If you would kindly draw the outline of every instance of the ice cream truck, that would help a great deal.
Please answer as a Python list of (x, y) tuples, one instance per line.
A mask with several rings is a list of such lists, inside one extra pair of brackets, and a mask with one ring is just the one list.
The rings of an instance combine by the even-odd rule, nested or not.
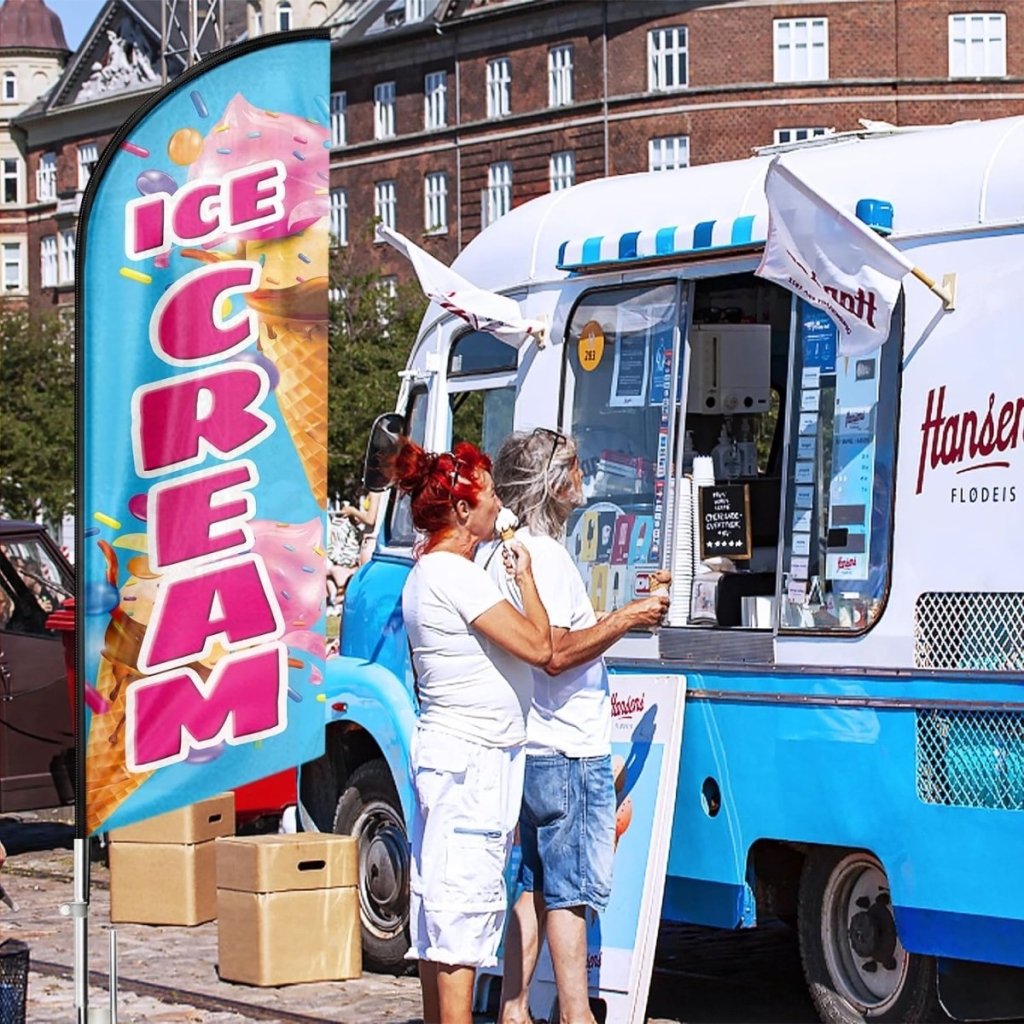
[[(569, 521), (565, 541), (600, 612), (644, 593), (656, 568), (672, 570), (672, 608), (659, 631), (625, 636), (606, 656), (611, 675), (649, 672), (686, 681), (686, 709), (662, 903), (662, 919), (738, 929), (779, 917), (797, 927), (808, 986), (824, 1021), (929, 1021), (943, 1008), (959, 1018), (1024, 1017), (1024, 433), (1024, 118), (833, 136), (785, 153), (787, 164), (921, 267), (956, 284), (946, 303), (909, 275), (899, 288), (887, 336), (874, 350), (849, 355), (836, 320), (787, 289), (756, 275), (768, 228), (764, 183), (773, 150), (736, 162), (592, 181), (527, 202), (481, 232), (453, 265), (477, 286), (516, 299), (524, 316), (547, 322), (547, 338), (510, 345), (431, 304), (403, 375), (395, 414), (381, 425), (439, 452), (466, 438), (492, 452), (509, 430), (554, 426), (575, 435), (584, 471), (586, 503)], [(413, 802), (407, 755), (418, 708), (399, 599), (416, 541), (406, 503), (391, 495), (374, 558), (349, 585), (338, 657), (327, 670), (328, 753), (302, 772), (304, 824), (360, 836), (364, 947), (370, 965), (396, 964), (406, 946), (407, 828)], [(871, 296), (836, 295), (849, 316), (872, 316)]]

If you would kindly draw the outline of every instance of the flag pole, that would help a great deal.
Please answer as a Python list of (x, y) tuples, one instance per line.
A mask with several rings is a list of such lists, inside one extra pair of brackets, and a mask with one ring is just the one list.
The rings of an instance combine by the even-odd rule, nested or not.
[(913, 266), (910, 271), (912, 275), (924, 284), (931, 291), (943, 300), (944, 309), (950, 311), (955, 310), (955, 290), (956, 278), (955, 274), (948, 274), (944, 275), (942, 284), (937, 284), (935, 280), (918, 267)]

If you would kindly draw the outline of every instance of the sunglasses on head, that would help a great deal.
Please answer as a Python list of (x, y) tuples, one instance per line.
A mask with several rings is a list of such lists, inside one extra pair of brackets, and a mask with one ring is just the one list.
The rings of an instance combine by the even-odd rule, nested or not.
[(568, 443), (568, 437), (559, 431), (548, 428), (540, 427), (536, 427), (533, 432), (534, 436), (541, 436), (550, 439), (552, 445), (545, 471), (545, 475), (550, 471), (555, 454), (559, 448)]

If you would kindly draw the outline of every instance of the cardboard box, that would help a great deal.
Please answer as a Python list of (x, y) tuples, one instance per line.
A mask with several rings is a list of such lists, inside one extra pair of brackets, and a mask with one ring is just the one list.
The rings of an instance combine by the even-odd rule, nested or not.
[(216, 841), (217, 888), (260, 893), (352, 887), (358, 885), (358, 843), (356, 838), (325, 833), (296, 833), (224, 838)]
[(109, 843), (161, 843), (198, 844), (220, 837), (233, 835), (235, 830), (234, 793), (228, 792), (141, 822), (111, 831), (108, 835)]
[(111, 844), (109, 849), (110, 867), (110, 922), (192, 926), (214, 920), (217, 911), (215, 843), (210, 841), (191, 845), (180, 844), (121, 842)]
[(218, 973), (222, 979), (260, 986), (357, 978), (361, 972), (361, 932), (358, 890), (354, 887), (276, 891), (263, 893), (217, 889), (218, 935)]

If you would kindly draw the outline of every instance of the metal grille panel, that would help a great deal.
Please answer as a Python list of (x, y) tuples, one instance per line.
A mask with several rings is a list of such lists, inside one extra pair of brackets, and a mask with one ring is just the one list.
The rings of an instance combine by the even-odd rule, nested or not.
[(914, 658), (916, 666), (923, 668), (999, 672), (1004, 671), (1024, 671), (1024, 594), (1000, 592), (931, 592), (920, 595), (915, 606), (914, 629)]
[(916, 775), (917, 795), (924, 803), (1024, 811), (1024, 713), (1004, 711), (963, 711), (929, 710), (918, 712), (916, 720)]

